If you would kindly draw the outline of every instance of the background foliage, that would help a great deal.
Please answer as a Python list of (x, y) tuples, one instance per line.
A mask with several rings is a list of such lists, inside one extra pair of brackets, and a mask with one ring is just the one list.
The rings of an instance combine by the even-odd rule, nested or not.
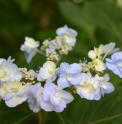
[[(37, 54), (29, 65), (25, 62), (24, 54), (20, 50), (20, 46), (24, 41), (24, 37), (27, 36), (32, 37), (38, 41), (42, 42), (48, 38), (54, 39), (56, 35), (55, 31), (58, 27), (62, 27), (66, 24), (70, 27), (76, 29), (78, 32), (77, 42), (74, 50), (69, 53), (68, 56), (63, 56), (62, 61), (68, 62), (70, 63), (77, 62), (84, 59), (84, 57), (88, 59), (87, 54), (89, 50), (93, 49), (94, 46), (98, 47), (99, 44), (105, 44), (110, 42), (114, 42), (118, 45), (116, 46), (122, 48), (122, 14), (121, 7), (117, 6), (117, 0), (0, 0), (0, 58), (8, 58), (9, 55), (16, 59), (15, 62), (19, 67), (23, 67), (32, 68), (36, 70), (44, 63), (46, 59), (44, 57)], [(59, 114), (52, 112), (48, 113), (46, 124), (109, 124), (122, 124), (122, 106), (121, 108), (122, 100), (122, 80), (110, 72), (111, 81), (116, 88), (114, 93), (106, 95), (99, 101), (90, 101), (83, 99), (76, 95), (74, 101), (67, 107), (63, 113)], [(0, 103), (0, 124), (38, 124), (38, 114), (33, 114), (29, 109), (27, 103), (20, 105), (15, 108), (8, 108), (2, 100)]]

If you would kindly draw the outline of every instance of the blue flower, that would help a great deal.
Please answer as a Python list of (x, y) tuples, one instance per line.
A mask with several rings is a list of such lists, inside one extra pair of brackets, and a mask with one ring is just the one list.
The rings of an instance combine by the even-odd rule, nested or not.
[(111, 59), (106, 59), (107, 62), (106, 63), (107, 68), (112, 71), (114, 72), (112, 73), (114, 73), (120, 77), (122, 78), (122, 52), (118, 52), (114, 53), (111, 57)]
[(57, 82), (60, 87), (65, 88), (70, 86), (71, 85), (75, 85), (79, 84), (79, 83), (81, 79), (81, 73), (80, 73), (82, 70), (82, 68), (80, 64), (74, 63), (75, 64), (62, 63), (60, 67), (57, 71), (56, 73), (59, 75), (59, 78)]
[(52, 111), (61, 112), (65, 109), (63, 108), (66, 108), (67, 104), (73, 101), (74, 97), (68, 92), (64, 90), (63, 90), (58, 86), (53, 83), (49, 82), (46, 82), (45, 86), (44, 84), (43, 95), (43, 100), (48, 103), (50, 104), (44, 105), (44, 103), (42, 109), (46, 110), (45, 111), (53, 109), (52, 110)]

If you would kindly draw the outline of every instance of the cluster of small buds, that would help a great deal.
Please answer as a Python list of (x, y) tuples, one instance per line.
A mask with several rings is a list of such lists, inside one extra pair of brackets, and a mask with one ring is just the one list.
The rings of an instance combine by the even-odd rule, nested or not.
[(59, 55), (56, 48), (56, 41), (54, 40), (45, 40), (43, 43), (43, 44), (40, 49), (41, 50), (46, 54), (47, 60), (56, 61), (60, 60), (59, 59)]
[[(27, 100), (30, 109), (34, 112), (38, 112), (42, 109), (48, 112), (50, 111), (61, 112), (65, 109), (68, 103), (72, 102), (74, 98), (72, 94), (78, 94), (82, 98), (89, 100), (99, 100), (105, 94), (113, 92), (114, 88), (113, 84), (109, 82), (110, 78), (108, 74), (105, 74), (105, 70), (108, 69), (110, 70), (121, 78), (122, 78), (122, 52), (118, 52), (120, 48), (114, 48), (116, 43), (110, 43), (105, 45), (101, 45), (97, 48), (94, 47), (94, 50), (89, 50), (88, 55), (91, 61), (84, 60), (83, 62), (70, 64), (65, 62), (61, 62), (60, 67), (57, 67), (57, 61), (53, 60), (58, 60), (60, 55), (66, 54), (70, 51), (75, 44), (77, 32), (65, 26), (56, 30), (58, 36), (57, 36), (55, 40), (45, 40), (41, 49), (43, 52), (40, 51), (36, 48), (39, 46), (39, 42), (36, 42), (34, 39), (26, 37), (25, 43), (21, 46), (21, 50), (25, 51), (27, 62), (30, 61), (35, 53), (38, 52), (46, 56), (47, 60), (39, 69), (36, 74), (33, 70), (26, 71), (28, 70), (25, 68), (19, 68), (12, 62), (15, 60), (11, 60), (11, 57), (8, 58), (8, 60), (0, 58), (0, 100), (3, 99), (8, 107), (14, 107), (20, 104)], [(105, 57), (113, 53), (111, 59)], [(41, 82), (45, 82), (42, 87)], [(65, 88), (70, 88), (67, 92)]]
[(71, 51), (73, 46), (75, 45), (77, 33), (75, 30), (71, 29), (66, 26), (59, 28), (56, 30), (56, 32), (58, 36), (55, 36), (57, 37), (53, 40), (45, 40), (43, 43), (43, 44), (40, 49), (42, 51), (46, 54), (47, 60), (56, 61), (57, 61), (61, 58), (59, 57), (64, 54), (67, 55), (69, 51)]
[(36, 78), (36, 72), (35, 74), (34, 70), (31, 70), (27, 71), (27, 68), (19, 68), (19, 70), (22, 76), (21, 82), (24, 84), (34, 84), (35, 83), (34, 79)]

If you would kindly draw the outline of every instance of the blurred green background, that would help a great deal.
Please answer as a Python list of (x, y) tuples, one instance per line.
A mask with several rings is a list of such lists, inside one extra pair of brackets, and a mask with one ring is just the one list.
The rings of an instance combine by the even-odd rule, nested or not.
[[(73, 51), (69, 52), (68, 56), (64, 55), (61, 61), (72, 63), (75, 62), (79, 62), (79, 60), (88, 59), (87, 55), (88, 51), (94, 48), (94, 46), (98, 47), (100, 44), (104, 44), (112, 42), (115, 42), (117, 47), (122, 48), (122, 3), (116, 3), (121, 0), (0, 0), (0, 58), (6, 58), (6, 59), (10, 56), (15, 59), (15, 63), (20, 67), (32, 68), (36, 70), (44, 63), (46, 59), (38, 54), (33, 58), (31, 63), (27, 65), (24, 55), (24, 53), (20, 51), (21, 44), (23, 44), (25, 36), (31, 37), (40, 42), (40, 44), (46, 39), (51, 38), (51, 39), (55, 38), (56, 34), (55, 32), (57, 28), (67, 25), (71, 28), (77, 30), (78, 34), (76, 46), (74, 47)], [(110, 121), (98, 122), (100, 124), (121, 124), (122, 122), (121, 116), (122, 110), (121, 106), (122, 100), (121, 79), (109, 72), (110, 73), (111, 81), (116, 87), (120, 87), (115, 92), (102, 98), (99, 102), (83, 100), (78, 97), (78, 101), (77, 99), (65, 110), (63, 114), (70, 118), (73, 124), (87, 124), (94, 121), (115, 116), (120, 114), (117, 119), (110, 119)], [(2, 101), (0, 104), (0, 124), (14, 124), (20, 117), (24, 117), (30, 113), (28, 106), (26, 103), (14, 109), (9, 109), (9, 112), (7, 112), (8, 109)], [(56, 117), (56, 113), (50, 113), (47, 120), (46, 124), (52, 124), (56, 122), (54, 118)], [(24, 122), (18, 124), (23, 124), (27, 122), (29, 124), (33, 123), (38, 124), (37, 119), (33, 119), (28, 122), (29, 119)], [(66, 124), (72, 124), (65, 117)], [(95, 122), (90, 124), (96, 124)], [(13, 115), (10, 116), (11, 112)], [(64, 124), (62, 123), (59, 121), (60, 124)], [(27, 112), (22, 112), (27, 110)], [(8, 120), (7, 122), (6, 117)]]
[[(117, 6), (117, 0), (0, 0), (0, 57), (7, 58), (11, 56), (17, 60), (15, 61), (19, 66), (37, 69), (37, 67), (45, 61), (43, 57), (39, 55), (37, 55), (33, 58), (32, 62), (28, 65), (26, 63), (23, 52), (20, 51), (21, 44), (23, 44), (25, 36), (31, 37), (38, 41), (42, 42), (46, 39), (51, 38), (51, 39), (55, 38), (56, 34), (55, 32), (57, 28), (61, 27), (67, 24), (70, 27), (78, 31), (77, 43), (73, 51), (69, 53), (68, 57), (64, 56), (62, 61), (66, 61), (70, 63), (79, 61), (79, 59), (87, 58), (87, 54), (90, 49), (93, 49), (94, 46), (98, 47), (99, 44), (103, 44), (111, 42), (115, 42), (120, 48), (122, 41), (122, 14), (121, 7)], [(38, 63), (36, 62), (38, 58)]]

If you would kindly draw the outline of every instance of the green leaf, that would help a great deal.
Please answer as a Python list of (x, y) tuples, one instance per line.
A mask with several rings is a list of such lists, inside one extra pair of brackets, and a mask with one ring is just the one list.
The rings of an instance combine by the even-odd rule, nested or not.
[[(101, 0), (103, 1), (98, 1), (90, 2), (92, 1), (86, 2), (83, 12), (84, 11), (91, 19), (93, 23), (94, 21), (94, 25), (101, 27), (109, 31), (110, 32), (111, 32), (118, 37), (119, 40), (122, 41), (122, 37), (120, 32), (119, 29), (120, 23), (121, 25), (122, 18), (121, 14), (122, 14), (120, 10), (116, 5), (116, 2), (114, 0), (108, 1), (110, 0)], [(112, 10), (114, 11), (111, 11)]]
[(115, 0), (93, 0), (95, 1), (88, 0), (90, 1), (85, 1), (83, 5), (81, 4), (82, 6), (75, 4), (70, 3), (62, 1), (58, 2), (59, 8), (59, 9), (61, 13), (69, 22), (78, 27), (84, 29), (89, 35), (93, 37), (95, 34), (95, 30), (98, 28), (106, 29), (104, 30), (107, 34), (107, 37), (113, 37), (111, 36), (117, 37), (120, 42), (122, 42), (122, 38), (121, 33), (119, 28), (122, 23), (122, 15), (121, 17), (122, 12), (121, 12), (120, 8), (117, 7)]
[(27, 124), (28, 120), (29, 121), (29, 124), (30, 124), (30, 121), (33, 121), (35, 119), (36, 121), (37, 116), (38, 115), (34, 113), (30, 110), (27, 102), (22, 103), (24, 104), (19, 105), (14, 108), (8, 108), (10, 107), (6, 106), (5, 101), (2, 100), (0, 103), (0, 124)]
[(31, 117), (32, 119), (32, 116), (36, 113), (29, 112), (31, 111), (18, 110), (14, 109), (16, 110), (10, 109), (6, 111), (0, 111), (0, 124), (26, 124), (27, 121), (28, 123), (28, 119), (29, 121)]
[[(74, 25), (78, 26), (79, 28), (83, 28), (87, 33), (92, 34), (94, 32), (94, 28), (90, 23), (90, 18), (83, 12), (85, 11), (80, 10), (82, 9), (77, 6), (78, 5), (73, 4), (69, 4), (65, 2), (61, 1), (58, 3), (59, 7), (59, 8), (64, 17), (70, 22)], [(70, 13), (72, 14), (69, 14)]]
[(59, 119), (59, 124), (72, 124), (72, 123), (66, 116), (62, 115), (59, 113), (57, 113), (58, 121)]
[[(100, 99), (102, 100), (96, 101), (91, 101), (84, 99), (83, 99), (78, 96), (76, 96), (74, 102), (70, 104), (69, 111), (68, 109), (67, 115), (69, 115), (73, 123), (74, 124), (106, 124), (121, 124), (122, 122), (122, 94), (122, 88), (116, 88), (116, 89), (113, 93), (105, 95), (105, 96)], [(72, 107), (72, 111), (71, 109)]]

